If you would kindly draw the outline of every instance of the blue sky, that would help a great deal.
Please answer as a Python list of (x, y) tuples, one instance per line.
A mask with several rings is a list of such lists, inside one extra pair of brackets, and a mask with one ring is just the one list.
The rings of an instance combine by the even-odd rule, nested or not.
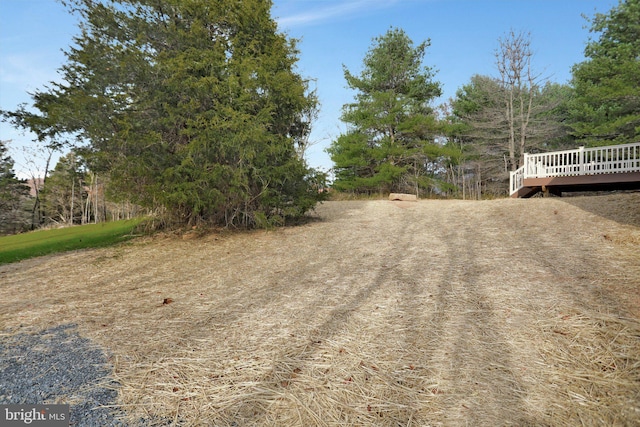
[[(618, 0), (275, 0), (272, 15), (279, 22), (280, 30), (299, 40), (300, 58), (297, 72), (314, 80), (321, 104), (320, 116), (314, 127), (311, 139), (315, 144), (308, 151), (307, 158), (311, 166), (328, 169), (332, 163), (324, 150), (346, 129), (339, 119), (342, 106), (352, 101), (354, 93), (346, 88), (342, 65), (346, 66), (352, 73), (359, 73), (363, 58), (371, 46), (373, 38), (382, 35), (391, 27), (402, 28), (416, 44), (430, 38), (431, 44), (426, 53), (424, 64), (436, 70), (435, 80), (442, 84), (444, 94), (435, 104), (446, 101), (475, 74), (496, 75), (494, 55), (498, 39), (511, 29), (530, 32), (534, 53), (533, 68), (553, 81), (565, 84), (571, 78), (571, 66), (584, 60), (583, 51), (590, 35), (583, 14), (590, 17), (596, 12), (605, 13), (618, 4)], [(47, 82), (58, 79), (57, 70), (66, 60), (61, 50), (68, 48), (77, 29), (77, 21), (55, 0), (0, 0), (0, 108), (10, 110), (31, 99), (27, 92), (42, 88)], [(34, 147), (32, 135), (20, 133), (5, 123), (0, 123), (0, 140), (11, 140), (10, 153), (16, 162), (15, 171), (24, 177), (42, 168), (42, 161), (31, 155), (23, 156), (23, 147)], [(36, 160), (37, 168), (28, 160)]]

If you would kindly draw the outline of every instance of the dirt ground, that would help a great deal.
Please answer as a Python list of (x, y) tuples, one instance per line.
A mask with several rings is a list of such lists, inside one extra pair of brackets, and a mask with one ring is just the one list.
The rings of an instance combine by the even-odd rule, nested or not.
[(640, 425), (640, 192), (603, 196), (483, 201), (424, 200), (419, 202), (361, 201), (327, 202), (318, 207), (313, 220), (305, 225), (270, 231), (218, 235), (146, 238), (117, 247), (38, 258), (0, 267), (0, 329), (5, 334), (39, 330), (59, 324), (72, 324), (108, 352), (119, 387), (119, 403), (133, 422), (144, 418), (147, 424), (246, 426), (256, 425), (355, 426)]

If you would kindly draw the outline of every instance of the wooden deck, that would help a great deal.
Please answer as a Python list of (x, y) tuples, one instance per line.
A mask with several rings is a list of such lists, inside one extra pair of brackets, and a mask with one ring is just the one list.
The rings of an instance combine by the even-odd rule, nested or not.
[(510, 182), (510, 196), (516, 198), (526, 198), (542, 192), (560, 195), (564, 192), (613, 190), (624, 189), (640, 189), (640, 143), (590, 148), (579, 147), (579, 149), (535, 154), (525, 154), (525, 162), (522, 167), (511, 173)]

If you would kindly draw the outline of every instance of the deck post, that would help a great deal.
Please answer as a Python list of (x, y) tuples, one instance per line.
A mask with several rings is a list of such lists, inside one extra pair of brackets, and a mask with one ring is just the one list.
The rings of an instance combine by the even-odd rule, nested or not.
[(580, 145), (578, 150), (579, 152), (578, 160), (579, 158), (579, 168), (580, 174), (586, 174), (585, 155), (584, 151), (585, 147)]
[(562, 192), (556, 188), (550, 187), (544, 184), (541, 188), (543, 198), (544, 197), (550, 197), (551, 195), (559, 197), (562, 197)]
[(521, 166), (524, 166), (524, 177), (525, 179), (528, 178), (528, 160), (529, 154), (525, 152), (523, 156), (523, 165)]

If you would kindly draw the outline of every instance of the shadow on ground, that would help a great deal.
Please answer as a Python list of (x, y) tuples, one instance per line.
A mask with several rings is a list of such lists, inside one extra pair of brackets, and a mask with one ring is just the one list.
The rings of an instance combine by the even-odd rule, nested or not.
[(634, 190), (635, 191), (615, 192), (589, 193), (568, 193), (561, 198), (559, 200), (579, 208), (585, 211), (616, 222), (622, 224), (640, 227), (640, 191)]

